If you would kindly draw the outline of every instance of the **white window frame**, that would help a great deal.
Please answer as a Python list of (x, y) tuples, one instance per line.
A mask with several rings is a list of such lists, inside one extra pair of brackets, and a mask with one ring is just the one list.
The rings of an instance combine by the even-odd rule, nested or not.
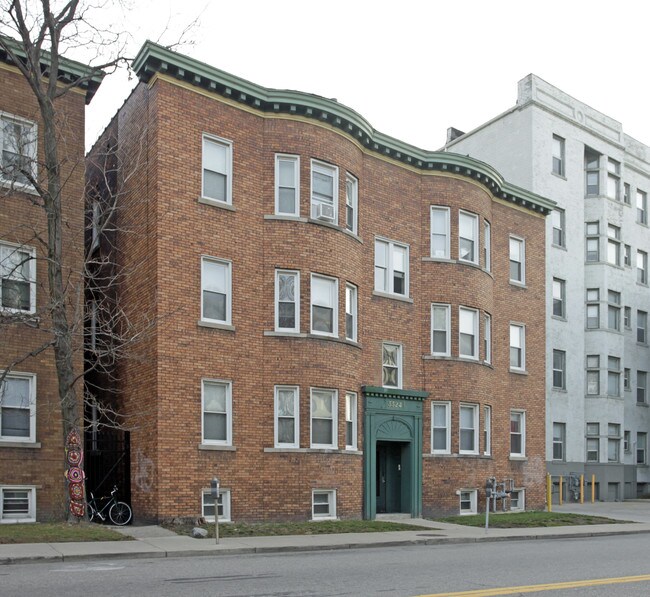
[(552, 239), (552, 245), (559, 247), (566, 247), (566, 233), (565, 210), (560, 208), (555, 208), (551, 215)]
[[(477, 489), (465, 489), (463, 488), (458, 491), (459, 499), (459, 513), (461, 516), (468, 515), (473, 515), (477, 513)], [(463, 502), (468, 502), (470, 507), (463, 509)], [(469, 494), (468, 499), (463, 499), (464, 494)]]
[[(209, 445), (232, 446), (232, 383), (230, 380), (203, 378), (201, 381), (201, 432), (202, 444)], [(224, 386), (226, 389), (226, 409), (224, 413), (226, 417), (226, 437), (224, 440), (220, 439), (209, 439), (205, 437), (205, 417), (206, 413), (205, 406), (205, 390), (206, 384)]]
[[(552, 445), (551, 456), (552, 461), (561, 462), (566, 462), (566, 423), (562, 422), (552, 422)], [(555, 449), (556, 445), (561, 446), (561, 457), (557, 458), (555, 454)], [(556, 436), (556, 426), (561, 433), (560, 437)]]
[[(275, 269), (275, 331), (281, 332), (300, 333), (300, 272), (296, 270)], [(295, 322), (293, 327), (281, 327), (280, 322), (280, 277), (281, 275), (294, 277), (294, 294), (295, 316)]]
[[(30, 485), (0, 485), (0, 524), (31, 523), (36, 522), (36, 486)], [(5, 498), (4, 493), (6, 491), (27, 491), (28, 507), (28, 511), (26, 516), (18, 516), (6, 515), (4, 512), (4, 502)]]
[[(558, 349), (552, 349), (552, 388), (555, 390), (566, 390), (566, 351)], [(560, 384), (556, 386), (556, 373), (559, 378)], [(556, 355), (558, 358), (560, 367), (556, 366)]]
[(22, 182), (3, 175), (3, 168), (2, 153), (4, 149), (4, 126), (5, 122), (13, 122), (27, 129), (29, 138), (25, 142), (25, 146), (26, 150), (24, 154), (30, 161), (31, 173), (35, 180), (38, 178), (38, 162), (37, 157), (38, 135), (38, 126), (35, 122), (4, 112), (0, 111), (0, 185), (20, 190), (33, 190), (34, 188), (32, 184), (28, 182)]
[(491, 225), (488, 220), (484, 220), (484, 244), (483, 248), (484, 252), (484, 265), (485, 271), (490, 272), (491, 270)]
[[(525, 239), (510, 234), (509, 241), (509, 262), (510, 260), (509, 278), (510, 282), (516, 284), (525, 285), (526, 281), (526, 260)], [(520, 271), (519, 278), (512, 278), (512, 263), (520, 263)], [(513, 242), (519, 247), (519, 260), (513, 258)]]
[[(479, 454), (479, 404), (460, 403), (459, 408), (459, 417), (458, 421), (459, 429), (459, 454), (475, 455)], [(463, 430), (468, 430), (472, 428), (466, 428), (462, 427), (462, 414), (463, 410), (471, 410), (473, 420), (473, 449), (468, 450), (462, 448), (462, 434)]]
[[(450, 208), (441, 206), (430, 206), (430, 257), (436, 259), (450, 259)], [(441, 214), (444, 220), (444, 233), (434, 232), (434, 214)], [(444, 234), (444, 249), (443, 254), (434, 254), (434, 237), (442, 237)]]
[[(275, 214), (282, 216), (290, 216), (299, 217), (300, 213), (300, 156), (280, 153), (275, 153)], [(293, 187), (286, 186), (283, 188), (294, 188), (294, 202), (295, 200), (294, 210), (289, 212), (281, 211), (280, 204), (280, 163), (284, 162), (293, 164), (294, 174)]]
[[(586, 395), (600, 395), (600, 355), (587, 354), (586, 359)], [(596, 384), (596, 392), (590, 391), (591, 388), (590, 377), (595, 378)]]
[[(338, 337), (338, 300), (339, 298), (338, 279), (332, 277), (319, 274), (311, 274), (310, 295), (310, 334), (332, 337)], [(332, 332), (328, 332), (314, 329), (314, 307), (332, 308)], [(314, 283), (315, 280), (327, 281), (330, 285), (330, 294), (331, 304), (323, 304), (315, 302)]]
[[(514, 409), (510, 411), (510, 457), (520, 458), (526, 456), (526, 411), (524, 410)], [(514, 435), (519, 435), (521, 439), (521, 448), (519, 452), (512, 452), (512, 441)], [(519, 417), (520, 425), (520, 431), (515, 433), (512, 429), (512, 421), (513, 415)]]
[[(607, 396), (620, 397), (621, 393), (620, 383), (621, 373), (621, 358), (613, 355), (607, 355)], [(610, 393), (611, 386), (615, 383), (616, 387), (612, 393)], [(615, 363), (618, 368), (613, 368)]]
[[(553, 277), (552, 282), (552, 316), (562, 319), (566, 319), (566, 281), (562, 279)], [(556, 303), (560, 308), (560, 313), (556, 313)]]
[[(36, 310), (36, 255), (33, 247), (0, 241), (0, 312), (11, 313), (34, 314)], [(29, 283), (29, 296), (30, 306), (28, 310), (18, 308), (2, 306), (2, 293), (5, 279), (10, 280), (17, 280)], [(22, 275), (18, 277), (10, 271), (4, 276), (2, 263), (16, 252), (28, 254), (29, 258), (28, 264), (29, 270), (29, 279), (25, 281)]]
[(10, 380), (15, 379), (28, 381), (29, 385), (29, 435), (25, 437), (6, 435), (2, 435), (2, 394), (0, 394), (0, 446), (3, 442), (20, 443), (36, 443), (36, 408), (37, 386), (37, 379), (35, 374), (15, 372), (11, 371), (5, 378), (5, 381), (0, 386), (1, 391), (6, 380)]
[[(586, 462), (600, 462), (600, 424), (596, 422), (586, 422), (586, 433), (585, 456)], [(590, 443), (595, 445), (596, 449), (590, 449)], [(590, 458), (590, 453), (595, 454), (596, 458)]]
[[(516, 323), (510, 323), (510, 340), (509, 344), (510, 348), (510, 371), (526, 371), (526, 350), (525, 335), (526, 329), (525, 325)], [(512, 365), (512, 349), (514, 348), (520, 350), (520, 365)], [(513, 331), (518, 329), (518, 339), (519, 345), (513, 345)]]
[[(338, 167), (327, 163), (312, 159), (311, 161), (310, 184), (310, 218), (313, 220), (318, 220), (316, 212), (317, 206), (323, 204), (332, 205), (334, 214), (332, 220), (327, 220), (332, 224), (337, 225), (338, 221), (338, 199), (339, 171)], [(327, 200), (315, 196), (314, 186), (314, 175), (316, 173), (332, 177), (333, 191), (332, 204)]]
[(552, 138), (552, 173), (565, 178), (565, 139), (553, 133)]
[(647, 371), (641, 370), (637, 370), (637, 377), (636, 400), (636, 404), (647, 404), (647, 384), (648, 376)]
[[(310, 388), (310, 448), (315, 449), (336, 449), (338, 446), (338, 390), (326, 388), (314, 388)], [(315, 443), (313, 440), (313, 436), (314, 428), (313, 423), (315, 419), (313, 412), (313, 397), (315, 392), (320, 393), (327, 393), (330, 395), (332, 416), (331, 420), (332, 424), (332, 435), (330, 443)], [(322, 419), (322, 417), (318, 417), (318, 419)]]
[(643, 345), (647, 344), (648, 336), (647, 330), (648, 322), (648, 315), (646, 311), (641, 310), (637, 310), (636, 318), (637, 322), (636, 331), (636, 342)]
[[(351, 341), (356, 342), (358, 338), (358, 289), (356, 285), (347, 282), (346, 287), (346, 295), (345, 310), (346, 316), (345, 335), (346, 339)], [(349, 325), (348, 321), (353, 322)]]
[[(479, 360), (479, 311), (475, 309), (461, 306), (459, 308), (459, 321), (458, 325), (459, 333), (458, 335), (459, 343), (458, 349), (460, 358), (472, 360)], [(461, 339), (463, 335), (470, 335), (465, 331), (463, 331), (462, 323), (463, 313), (472, 314), (473, 322), (473, 349), (472, 347), (473, 354), (468, 354), (462, 353), (462, 341)]]
[[(346, 210), (345, 227), (353, 234), (358, 235), (358, 188), (359, 186), (358, 179), (350, 173), (346, 173)], [(350, 223), (349, 212), (350, 210), (352, 213), (352, 220)]]
[[(409, 245), (379, 237), (375, 237), (375, 258), (374, 265), (375, 269), (374, 290), (386, 294), (405, 298), (409, 296)], [(394, 265), (394, 253), (396, 248), (403, 249), (405, 254), (404, 290), (404, 294), (395, 292), (394, 276), (395, 272)], [(383, 253), (385, 260), (385, 267), (378, 264), (378, 254)], [(378, 271), (382, 271), (382, 284), (383, 288), (378, 288)]]
[[(517, 512), (521, 511), (525, 511), (525, 489), (521, 488), (514, 488), (510, 495), (510, 511)], [(513, 492), (517, 494), (517, 505), (512, 507), (512, 503), (513, 499), (512, 496)]]
[[(648, 435), (647, 432), (638, 432), (637, 430), (636, 436), (637, 440), (635, 454), (636, 452), (635, 463), (643, 465), (647, 464), (647, 439)], [(638, 457), (641, 455), (641, 458)]]
[(483, 454), (487, 456), (491, 455), (491, 440), (492, 407), (489, 405), (484, 405), (483, 410), (484, 417), (483, 418), (484, 451)]
[[(231, 490), (229, 489), (220, 488), (217, 506), (221, 508), (221, 513), (219, 515), (219, 523), (228, 523), (232, 522), (231, 513)], [(206, 515), (206, 505), (212, 509), (214, 508), (214, 499), (211, 494), (211, 489), (205, 488), (202, 491), (202, 507), (201, 511), (202, 517), (207, 522), (215, 523), (215, 515)]]
[[(451, 355), (451, 305), (447, 304), (431, 303), (431, 354), (435, 356), (445, 356), (447, 357)], [(434, 349), (434, 336), (435, 332), (445, 332), (445, 350), (441, 352)], [(444, 310), (445, 314), (445, 328), (441, 329), (435, 328), (435, 316), (434, 314), (436, 310)]]
[[(451, 454), (451, 402), (445, 401), (431, 401), (431, 454)], [(434, 438), (436, 430), (439, 430), (444, 428), (445, 436), (445, 448), (436, 450)], [(443, 408), (444, 410), (445, 423), (443, 427), (435, 425), (435, 412), (436, 408)]]
[(491, 365), (492, 349), (492, 319), (490, 313), (484, 312), (484, 362)]
[(648, 283), (648, 253), (644, 251), (637, 250), (637, 257), (636, 261), (637, 269), (637, 283), (645, 285), (649, 284)]
[[(334, 520), (337, 518), (336, 511), (336, 489), (312, 489), (312, 520)], [(327, 495), (328, 513), (324, 514), (316, 513), (315, 510), (316, 505), (315, 498), (317, 494), (322, 495)]]
[(647, 193), (639, 189), (636, 189), (636, 222), (644, 225), (648, 224)]
[[(357, 438), (358, 432), (358, 398), (356, 392), (346, 392), (345, 399), (345, 422), (346, 426), (345, 433), (345, 450), (357, 451), (358, 447), (358, 442)], [(352, 442), (348, 444), (348, 427), (351, 427), (351, 436)]]
[[(217, 205), (232, 205), (232, 192), (233, 142), (229, 140), (213, 135), (207, 133), (203, 133), (202, 138), (202, 167), (201, 178), (202, 182), (201, 191), (201, 201)], [(216, 172), (216, 170), (211, 170), (206, 163), (206, 150), (205, 152), (206, 143), (211, 143), (222, 147), (226, 149), (226, 156), (225, 173), (218, 172), (226, 177), (226, 195), (225, 200), (210, 197), (205, 194), (205, 170)]]
[[(232, 261), (210, 256), (202, 255), (201, 258), (201, 321), (206, 322), (212, 322), (227, 325), (231, 325), (232, 303)], [(211, 263), (225, 266), (226, 270), (225, 282), (226, 286), (225, 293), (226, 299), (225, 320), (206, 317), (204, 314), (204, 293), (211, 291), (206, 287), (205, 280), (205, 274), (204, 267), (206, 263)]]
[[(458, 258), (459, 262), (478, 264), (479, 260), (479, 250), (478, 227), (478, 223), (479, 219), (477, 214), (459, 210), (459, 231)], [(461, 240), (463, 239), (468, 240), (473, 242), (473, 259), (467, 259), (462, 257)], [(471, 220), (472, 230), (472, 237), (462, 237), (460, 232), (461, 228), (461, 218), (467, 218)]]
[[(276, 385), (274, 388), (274, 444), (275, 448), (299, 448), (300, 442), (300, 416), (299, 407), (300, 403), (299, 390), (299, 386), (287, 385)], [(282, 416), (283, 419), (293, 419), (294, 442), (279, 442), (279, 435), (280, 420), (279, 407), (279, 393), (282, 391), (293, 391), (293, 417)]]
[[(403, 348), (401, 344), (393, 342), (382, 342), (382, 387), (387, 387), (401, 389), (403, 382), (402, 376), (403, 374)], [(386, 346), (397, 347), (397, 362), (396, 366), (397, 374), (397, 385), (395, 386), (384, 385), (384, 368), (393, 366), (385, 364), (383, 359), (384, 353), (384, 349)]]

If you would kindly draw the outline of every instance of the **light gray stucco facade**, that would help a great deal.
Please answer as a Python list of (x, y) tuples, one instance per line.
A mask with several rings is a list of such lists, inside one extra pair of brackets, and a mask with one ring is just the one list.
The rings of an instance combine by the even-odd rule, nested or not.
[(553, 475), (584, 474), (586, 484), (595, 475), (596, 498), (603, 500), (630, 498), (650, 492), (648, 445), (650, 414), (648, 319), (650, 292), (648, 285), (648, 255), (650, 251), (650, 235), (647, 194), (650, 190), (650, 148), (624, 134), (621, 123), (597, 111), (531, 74), (519, 82), (517, 105), (466, 135), (455, 131), (444, 148), (488, 162), (513, 183), (557, 202), (557, 212), (547, 219), (547, 259), (546, 264), (547, 326), (546, 455), (548, 472)]

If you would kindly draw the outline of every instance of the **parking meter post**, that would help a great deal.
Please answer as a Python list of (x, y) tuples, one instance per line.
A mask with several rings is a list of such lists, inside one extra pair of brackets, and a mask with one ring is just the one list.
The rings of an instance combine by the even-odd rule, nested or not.
[(220, 491), (220, 484), (219, 479), (215, 477), (211, 482), (211, 495), (214, 499), (215, 519), (215, 534), (216, 544), (219, 544), (219, 523), (218, 502)]

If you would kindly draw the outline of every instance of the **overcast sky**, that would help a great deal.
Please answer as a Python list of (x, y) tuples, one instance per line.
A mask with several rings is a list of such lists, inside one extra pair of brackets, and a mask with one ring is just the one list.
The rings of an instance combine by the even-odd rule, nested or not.
[[(648, 66), (650, 51), (650, 5), (641, 0), (565, 0), (419, 1), (291, 0), (132, 0), (132, 9), (113, 19), (131, 34), (130, 51), (133, 56), (147, 38), (166, 44), (174, 43), (188, 24), (198, 16), (197, 26), (185, 37), (194, 43), (182, 46), (179, 51), (225, 71), (267, 87), (298, 90), (336, 99), (364, 116), (375, 129), (425, 149), (438, 149), (444, 142), (447, 127), (453, 126), (466, 132), (515, 105), (518, 81), (531, 72), (594, 108), (621, 122), (625, 132), (650, 146), (650, 76)], [(91, 145), (135, 85), (123, 71), (106, 78), (87, 111), (87, 146)]]

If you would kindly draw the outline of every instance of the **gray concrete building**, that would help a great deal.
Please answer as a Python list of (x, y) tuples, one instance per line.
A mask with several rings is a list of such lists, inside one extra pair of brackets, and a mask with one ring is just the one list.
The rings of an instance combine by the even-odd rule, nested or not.
[[(547, 220), (547, 328), (546, 455), (548, 472), (554, 475), (585, 474), (587, 498), (593, 474), (596, 500), (617, 500), (636, 497), (650, 492), (648, 444), (650, 421), (648, 318), (650, 295), (648, 284), (648, 256), (650, 248), (648, 221), (648, 194), (650, 190), (650, 148), (624, 133), (621, 123), (601, 113), (531, 74), (519, 81), (517, 105), (467, 134), (450, 128), (445, 149), (489, 162), (511, 182), (557, 202), (557, 208)], [(524, 259), (520, 245), (511, 247), (511, 262)], [(527, 359), (545, 357), (527, 354)]]

